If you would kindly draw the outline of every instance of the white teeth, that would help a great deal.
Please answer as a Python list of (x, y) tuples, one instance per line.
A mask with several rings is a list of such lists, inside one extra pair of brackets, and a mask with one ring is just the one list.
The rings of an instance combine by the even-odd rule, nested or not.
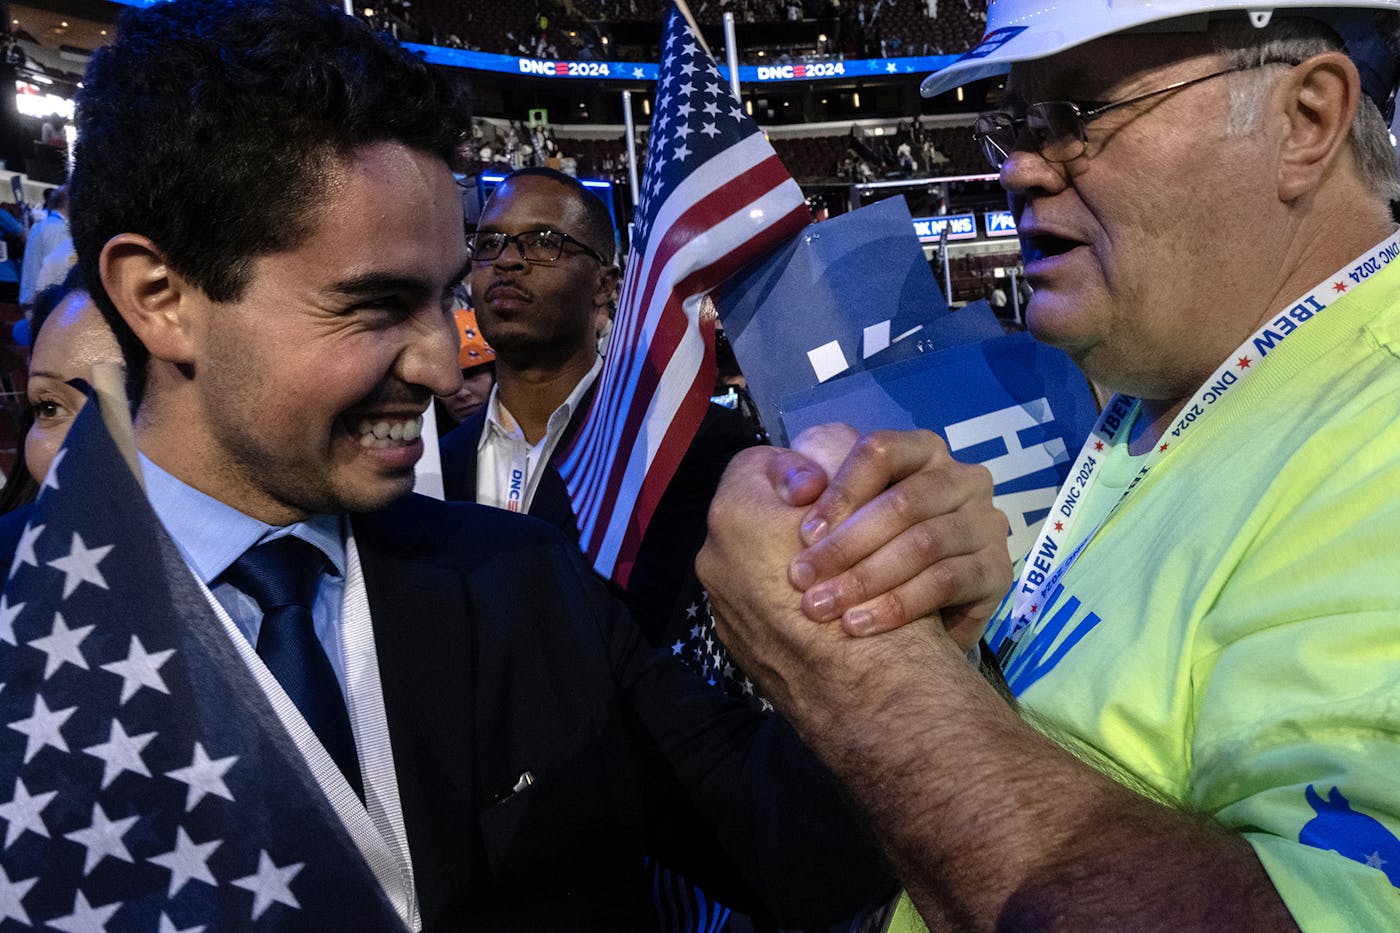
[(422, 435), (422, 415), (410, 419), (390, 421), (386, 420), (373, 421), (362, 418), (356, 424), (356, 430), (361, 447), (380, 449), (400, 446), (412, 442)]

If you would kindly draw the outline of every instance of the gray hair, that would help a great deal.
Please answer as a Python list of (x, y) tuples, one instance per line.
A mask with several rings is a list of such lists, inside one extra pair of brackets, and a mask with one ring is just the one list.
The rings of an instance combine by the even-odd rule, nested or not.
[[(1317, 54), (1341, 49), (1341, 43), (1336, 33), (1322, 22), (1300, 16), (1276, 16), (1268, 26), (1259, 29), (1242, 20), (1216, 21), (1211, 24), (1208, 34), (1215, 50), (1225, 57), (1225, 66), (1241, 67), (1262, 65), (1273, 62), (1297, 63)], [(1400, 201), (1400, 169), (1388, 127), (1376, 104), (1364, 96), (1349, 132), (1349, 141), (1356, 160), (1360, 179), (1365, 186), (1387, 202)], [(1240, 73), (1231, 83), (1231, 112), (1227, 132), (1235, 136), (1247, 135), (1257, 130), (1272, 76), (1267, 69)], [(1383, 29), (1393, 46), (1400, 49), (1400, 16), (1387, 16)]]

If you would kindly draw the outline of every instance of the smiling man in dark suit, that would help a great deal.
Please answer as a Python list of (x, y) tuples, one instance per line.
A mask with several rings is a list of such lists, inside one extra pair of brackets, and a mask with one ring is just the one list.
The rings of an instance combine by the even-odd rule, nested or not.
[[(650, 924), (642, 852), (655, 853), (722, 890), (751, 891), (787, 925), (834, 920), (890, 892), (883, 863), (829, 781), (783, 723), (715, 696), (665, 656), (648, 653), (637, 630), (563, 538), (544, 525), (495, 510), (410, 498), (421, 416), (433, 396), (452, 393), (460, 378), (450, 296), (467, 262), (459, 197), (447, 162), (466, 124), (442, 78), (366, 27), (315, 0), (178, 0), (125, 14), (117, 41), (94, 56), (79, 104), (80, 142), (73, 184), (75, 241), (85, 277), (123, 347), (136, 404), (135, 435), (150, 501), (188, 567), (227, 617), (224, 629), (295, 736), (318, 786), (344, 824), (378, 836), (395, 864), (377, 876), (404, 927), (432, 929), (640, 929)], [(287, 896), (261, 904), (266, 923), (325, 929), (325, 918), (292, 914), (296, 880)], [(166, 896), (166, 874), (150, 872), (152, 890), (109, 892), (124, 899)], [(279, 204), (257, 197), (269, 171), (279, 172)], [(130, 855), (147, 862), (160, 855), (132, 833)], [(13, 550), (20, 525), (0, 528), (0, 544)], [(976, 485), (976, 478), (953, 467), (946, 482)]]

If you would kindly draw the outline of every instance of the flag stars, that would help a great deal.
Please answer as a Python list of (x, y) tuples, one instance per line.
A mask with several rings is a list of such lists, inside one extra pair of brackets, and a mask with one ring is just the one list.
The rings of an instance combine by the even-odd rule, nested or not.
[(676, 161), (682, 161), (692, 152), (686, 144), (682, 143), (674, 150), (671, 158)]
[(221, 839), (198, 844), (194, 843), (182, 827), (178, 827), (175, 848), (169, 852), (150, 857), (147, 861), (165, 868), (171, 872), (171, 876), (168, 897), (173, 899), (190, 880), (198, 880), (214, 886), (218, 883), (206, 864), (212, 854), (221, 844)]
[(59, 467), (68, 452), (66, 446), (59, 450), (51, 464), (39, 491), (39, 495), (43, 494), (45, 490), (50, 489), (59, 490), (58, 475)]
[(34, 795), (30, 794), (21, 778), (16, 778), (14, 794), (10, 801), (0, 806), (0, 817), (6, 820), (7, 824), (4, 847), (8, 849), (26, 830), (46, 838), (51, 838), (41, 813), (58, 793), (54, 790)]
[(65, 575), (63, 598), (68, 598), (80, 583), (86, 582), (104, 589), (109, 589), (98, 565), (112, 549), (113, 545), (107, 545), (96, 548), (87, 548), (79, 534), (74, 531), (69, 554), (48, 562), (48, 566), (63, 571)]
[(129, 651), (125, 659), (101, 665), (102, 669), (121, 677), (123, 681), (119, 704), (124, 704), (143, 687), (169, 695), (169, 691), (159, 671), (175, 652), (171, 649), (152, 653), (147, 652), (137, 636), (132, 635)]
[(26, 525), (17, 546), (11, 577), (22, 566), (26, 564), (38, 567), (38, 563), (35, 553), (35, 545), (46, 526), (42, 525), (34, 526)]
[(718, 99), (708, 102), (703, 109), (704, 112), (718, 118), (722, 108), (719, 106)]
[(672, 646), (672, 651), (674, 656), (678, 656), (682, 655), (684, 648), (684, 644), (678, 639)]
[(122, 905), (120, 901), (99, 907), (92, 907), (80, 889), (76, 894), (73, 913), (69, 915), (46, 921), (48, 926), (66, 933), (105, 933), (106, 924)]
[(166, 776), (188, 785), (186, 812), (191, 811), (203, 797), (211, 794), (231, 801), (235, 800), (222, 778), (237, 760), (237, 755), (215, 760), (210, 759), (200, 743), (195, 742), (192, 763), (187, 767), (166, 772)]
[(30, 718), (9, 723), (9, 728), (27, 735), (27, 741), (24, 762), (28, 763), (44, 746), (51, 746), (65, 753), (70, 750), (60, 731), (62, 726), (78, 707), (72, 707), (55, 711), (49, 710), (42, 696), (36, 696), (34, 710)]
[(1053, 526), (1056, 532), (1063, 532), (1063, 523), (1059, 521), (1056, 521)]
[(1379, 850), (1369, 853), (1365, 860), (1365, 864), (1369, 867), (1380, 869), (1389, 861), (1381, 857)]
[(83, 752), (104, 761), (104, 772), (100, 787), (104, 790), (125, 770), (150, 778), (151, 773), (141, 757), (141, 752), (158, 734), (153, 732), (132, 736), (127, 734), (118, 720), (112, 719), (108, 742), (85, 748)]
[(722, 133), (714, 122), (705, 122), (702, 126), (700, 132), (710, 138), (720, 135)]
[(13, 624), (19, 613), (26, 603), (20, 603), (10, 606), (7, 599), (4, 595), (0, 595), (0, 640), (11, 645), (17, 645)]
[(90, 667), (81, 651), (80, 645), (96, 626), (83, 626), (73, 629), (68, 628), (61, 614), (56, 612), (50, 635), (27, 642), (29, 646), (45, 653), (46, 657), (44, 676), (46, 681), (67, 662), (86, 671)]
[(1247, 356), (1243, 356), (1238, 358), (1236, 366), (1240, 369), (1247, 369), (1251, 364), (1251, 359)]
[(255, 874), (234, 880), (230, 883), (255, 894), (251, 917), (256, 922), (273, 903), (281, 903), (299, 910), (301, 905), (290, 890), (290, 883), (304, 867), (304, 863), (296, 863), (281, 867), (277, 867), (265, 850), (260, 850), (258, 870)]
[(29, 927), (32, 923), (22, 904), (23, 899), (38, 881), (37, 877), (24, 880), (12, 881), (2, 865), (0, 865), (0, 923), (7, 919), (13, 919)]
[(159, 917), (158, 933), (204, 933), (206, 926), (202, 925), (191, 927), (184, 930), (178, 929), (163, 911)]
[(91, 826), (66, 834), (66, 838), (87, 848), (83, 874), (87, 875), (105, 858), (109, 857), (131, 863), (132, 858), (122, 838), (140, 818), (134, 815), (114, 821), (108, 818), (100, 803), (94, 803)]
[(1104, 448), (1104, 443), (1101, 441), (1096, 441), (1094, 445), (1095, 452), (1101, 452)]
[(1348, 286), (1342, 281), (1333, 282), (1333, 288), (1335, 292), (1341, 293), (1347, 291)]

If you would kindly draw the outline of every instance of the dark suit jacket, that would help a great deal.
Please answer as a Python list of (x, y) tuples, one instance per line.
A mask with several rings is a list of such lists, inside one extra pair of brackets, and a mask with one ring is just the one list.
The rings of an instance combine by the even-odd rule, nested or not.
[[(739, 412), (711, 404), (694, 438), (660, 501), (644, 536), (627, 587), (618, 591), (647, 639), (654, 645), (669, 644), (689, 623), (683, 610), (700, 590), (694, 578), (694, 559), (705, 539), (708, 508), (724, 470), (735, 453), (758, 442), (753, 431)], [(475, 502), (477, 486), (477, 449), (485, 424), (486, 413), (483, 407), (440, 441), (446, 499)], [(555, 525), (577, 542), (578, 532), (567, 488), (553, 463), (545, 467), (528, 513)], [(593, 390), (584, 396), (556, 448), (556, 460), (584, 422)]]
[[(642, 854), (657, 854), (723, 893), (738, 873), (786, 925), (807, 925), (844, 916), (889, 892), (891, 883), (877, 850), (831, 780), (783, 723), (710, 691), (664, 654), (652, 654), (622, 608), (585, 567), (571, 543), (543, 523), (499, 510), (411, 496), (380, 512), (352, 519), (372, 613), (387, 719), (426, 930), (645, 930), (653, 927)], [(0, 521), (0, 558), (7, 567), (23, 524), (24, 511)], [(512, 792), (526, 771), (534, 783)]]

